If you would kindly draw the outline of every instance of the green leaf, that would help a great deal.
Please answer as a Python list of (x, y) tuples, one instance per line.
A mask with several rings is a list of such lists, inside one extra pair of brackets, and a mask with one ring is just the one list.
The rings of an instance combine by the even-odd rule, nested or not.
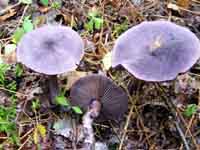
[(189, 104), (185, 110), (184, 113), (185, 116), (190, 117), (195, 113), (196, 113), (197, 109), (198, 108), (196, 104)]
[(49, 2), (49, 0), (41, 0), (39, 1), (43, 4), (41, 5), (48, 6)]
[(16, 81), (12, 81), (12, 82), (8, 84), (7, 83), (5, 87), (10, 90), (12, 91), (16, 91)]
[(89, 22), (85, 24), (85, 27), (87, 31), (93, 31), (94, 29), (94, 24), (93, 20), (90, 20)]
[(5, 86), (4, 83), (5, 83), (5, 79), (6, 73), (10, 67), (10, 65), (2, 63), (0, 65), (0, 85), (1, 83), (4, 87)]
[(22, 65), (18, 64), (17, 63), (15, 70), (16, 77), (21, 77), (23, 73), (23, 69)]
[(40, 103), (39, 99), (34, 100), (36, 101), (32, 101), (32, 106), (31, 106), (34, 111), (35, 111), (35, 110), (40, 108)]
[(15, 133), (12, 133), (10, 138), (12, 143), (16, 144), (18, 147), (20, 144), (20, 139), (18, 135), (17, 136), (17, 132), (13, 132)]
[(28, 17), (25, 17), (22, 25), (23, 28), (25, 33), (26, 33), (33, 30), (34, 26), (33, 25), (32, 20), (28, 19), (30, 18), (30, 16), (26, 16)]
[(59, 2), (52, 2), (51, 7), (52, 8), (57, 9), (61, 8), (61, 3)]
[(95, 29), (100, 29), (103, 25), (103, 19), (101, 18), (94, 18), (94, 23)]
[(128, 29), (128, 19), (126, 16), (126, 19), (123, 23), (114, 25), (114, 29), (113, 34), (116, 38), (117, 37), (121, 34)]
[(32, 0), (20, 0), (18, 1), (24, 4), (32, 4)]
[[(5, 106), (0, 106), (0, 132), (4, 132), (6, 133), (8, 137), (12, 138), (13, 135), (17, 133), (16, 130), (16, 122), (15, 124), (14, 120), (16, 117), (16, 107), (14, 104), (13, 106), (9, 106), (3, 107)], [(14, 142), (13, 140), (12, 142)]]
[(86, 30), (93, 32), (95, 28), (96, 30), (97, 28), (97, 30), (101, 28), (103, 25), (103, 20), (100, 15), (98, 11), (94, 9), (94, 10), (89, 11), (87, 18), (88, 18), (88, 21), (85, 25)]
[(39, 125), (38, 123), (37, 128), (42, 138), (45, 138), (46, 136), (46, 129), (44, 125), (40, 124)]
[(58, 105), (65, 106), (69, 106), (69, 102), (67, 100), (64, 96), (57, 96), (56, 98), (56, 102)]
[(81, 111), (80, 107), (76, 106), (72, 106), (72, 110), (77, 114), (83, 114), (82, 109)]
[(16, 44), (20, 41), (24, 34), (28, 32), (33, 30), (34, 26), (33, 25), (32, 20), (28, 19), (30, 18), (30, 16), (26, 16), (28, 17), (25, 17), (23, 21), (22, 26), (21, 28), (17, 28), (12, 37), (12, 42)]
[(22, 37), (25, 33), (24, 29), (22, 28), (18, 28), (14, 33), (12, 37), (12, 42), (16, 44), (20, 41)]

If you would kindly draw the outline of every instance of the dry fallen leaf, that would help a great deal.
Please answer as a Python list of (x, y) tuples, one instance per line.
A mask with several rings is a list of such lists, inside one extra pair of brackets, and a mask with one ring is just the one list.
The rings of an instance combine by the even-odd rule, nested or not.
[(88, 76), (88, 72), (73, 71), (69, 72), (65, 74), (62, 74), (61, 76), (61, 80), (65, 79), (66, 77), (67, 81), (67, 84), (65, 85), (64, 86), (65, 89), (68, 90), (70, 89), (73, 84), (74, 83), (79, 79), (82, 77), (86, 76), (87, 74)]
[(178, 0), (177, 3), (178, 6), (184, 8), (184, 9), (188, 9), (190, 4), (190, 0)]
[(0, 16), (0, 23), (4, 22), (4, 21), (13, 16), (16, 14), (16, 10), (15, 9), (11, 9), (7, 12), (9, 13), (4, 14), (6, 15)]
[(179, 11), (179, 8), (176, 4), (170, 3), (167, 5), (167, 8), (175, 11)]

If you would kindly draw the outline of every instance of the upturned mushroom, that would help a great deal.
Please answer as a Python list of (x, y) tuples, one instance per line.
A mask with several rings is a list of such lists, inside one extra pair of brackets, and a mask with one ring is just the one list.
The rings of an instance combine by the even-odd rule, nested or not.
[(117, 40), (114, 46), (112, 53), (112, 66), (115, 67), (120, 64), (132, 74), (137, 78), (142, 80), (149, 81), (162, 81), (173, 80), (179, 73), (183, 73), (189, 70), (196, 62), (200, 57), (200, 42), (198, 38), (188, 29), (184, 27), (175, 24), (168, 21), (150, 21), (148, 22), (144, 22), (131, 28), (121, 35)]
[(69, 27), (58, 25), (45, 25), (25, 34), (19, 43), (17, 47), (17, 60), (29, 68), (35, 71), (46, 75), (48, 78), (50, 98), (53, 103), (54, 99), (58, 94), (59, 90), (57, 80), (57, 75), (70, 71), (74, 70), (81, 59), (83, 55), (84, 44), (81, 38), (78, 33), (74, 31)]
[(95, 140), (92, 125), (94, 119), (100, 120), (98, 121), (113, 120), (120, 121), (122, 118), (124, 114), (128, 109), (128, 97), (124, 90), (123, 89), (114, 84), (110, 79), (102, 75), (90, 75), (85, 77), (84, 77), (75, 82), (70, 91), (70, 100), (72, 104), (73, 105), (77, 105), (79, 106), (86, 112), (83, 117), (83, 133), (85, 138), (84, 143), (84, 149), (93, 149)]
[(128, 108), (128, 97), (124, 90), (115, 84), (108, 78), (102, 75), (90, 75), (85, 77), (84, 77), (75, 82), (71, 88), (70, 93), (70, 100), (72, 104), (73, 105), (77, 105), (81, 107), (84, 111), (87, 111), (90, 105), (95, 102), (99, 103), (99, 113), (100, 115), (98, 116), (99, 120), (103, 121), (104, 120), (117, 120), (119, 121), (127, 110)]

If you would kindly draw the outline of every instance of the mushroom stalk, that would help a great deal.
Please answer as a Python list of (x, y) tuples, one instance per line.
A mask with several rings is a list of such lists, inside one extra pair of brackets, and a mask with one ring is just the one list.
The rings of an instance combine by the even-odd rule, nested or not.
[(52, 104), (55, 104), (55, 99), (57, 95), (58, 97), (59, 92), (59, 88), (58, 83), (57, 75), (49, 75), (48, 77), (48, 81), (49, 95), (50, 100)]
[(91, 150), (93, 150), (95, 145), (94, 146), (95, 140), (94, 134), (92, 126), (94, 119), (98, 117), (101, 109), (101, 104), (99, 100), (91, 100), (91, 102), (89, 106), (88, 110), (83, 117), (83, 133), (85, 138), (84, 141), (84, 149)]

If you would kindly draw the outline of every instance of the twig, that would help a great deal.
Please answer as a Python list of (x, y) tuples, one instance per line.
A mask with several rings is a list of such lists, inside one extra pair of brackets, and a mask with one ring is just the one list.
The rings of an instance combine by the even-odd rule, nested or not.
[(182, 140), (186, 149), (186, 150), (190, 150), (190, 148), (187, 142), (184, 134), (177, 121), (174, 121), (176, 128), (177, 129)]
[(13, 91), (0, 86), (0, 90), (2, 90), (12, 93), (21, 95), (25, 96), (29, 96), (28, 95), (18, 92)]
[(23, 11), (23, 13), (18, 23), (17, 28), (20, 26), (23, 21), (23, 19), (27, 10), (29, 7), (29, 5), (26, 5)]
[(28, 141), (30, 140), (31, 136), (30, 136), (24, 141), (25, 142), (21, 144), (21, 146), (16, 150), (21, 150)]
[(134, 105), (132, 105), (127, 118), (125, 126), (124, 125), (124, 130), (121, 140), (119, 147), (119, 150), (122, 150), (123, 142), (124, 142), (127, 131), (128, 127), (132, 114), (134, 107)]

